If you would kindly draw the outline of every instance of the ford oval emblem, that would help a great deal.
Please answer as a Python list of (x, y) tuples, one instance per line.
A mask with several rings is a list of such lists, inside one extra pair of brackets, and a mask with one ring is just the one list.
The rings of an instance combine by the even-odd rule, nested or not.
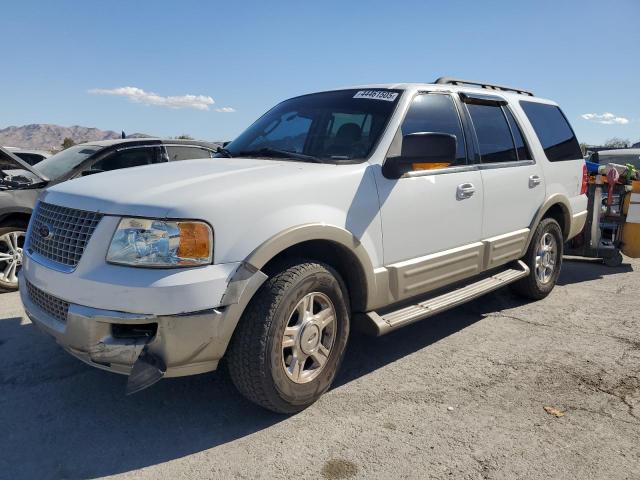
[(44, 224), (38, 227), (38, 232), (39, 236), (43, 239), (48, 239), (52, 236), (52, 232), (49, 226)]

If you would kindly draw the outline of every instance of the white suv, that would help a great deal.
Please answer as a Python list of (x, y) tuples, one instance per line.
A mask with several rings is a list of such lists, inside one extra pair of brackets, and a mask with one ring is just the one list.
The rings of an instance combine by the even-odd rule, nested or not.
[(380, 335), (431, 316), (507, 284), (528, 298), (541, 299), (553, 289), (561, 267), (563, 243), (581, 231), (586, 220), (585, 166), (576, 137), (558, 105), (523, 90), (445, 78), (430, 84), (373, 85), (311, 94), (287, 100), (274, 107), (211, 160), (196, 160), (116, 171), (59, 184), (44, 192), (29, 225), (20, 290), (27, 315), (70, 353), (96, 367), (129, 375), (128, 392), (137, 391), (161, 378), (213, 371), (224, 357), (236, 388), (253, 401), (276, 412), (296, 412), (311, 404), (331, 385), (344, 353), (350, 329), (357, 326)]

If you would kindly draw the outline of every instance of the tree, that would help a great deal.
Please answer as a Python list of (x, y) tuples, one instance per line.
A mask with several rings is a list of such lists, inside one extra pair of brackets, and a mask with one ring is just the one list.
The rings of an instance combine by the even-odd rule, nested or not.
[(182, 134), (180, 135), (175, 137), (175, 139), (192, 140), (194, 140), (195, 139), (191, 136), (187, 134)]
[(588, 148), (588, 146), (585, 142), (579, 144), (579, 145), (582, 152), (582, 155), (585, 156), (587, 152)]
[(64, 150), (75, 145), (76, 144), (73, 139), (69, 138), (70, 137), (65, 137), (61, 145), (62, 149), (63, 150)]
[(618, 137), (613, 137), (605, 141), (604, 145), (605, 147), (614, 148), (628, 148), (631, 142), (627, 139), (623, 139)]

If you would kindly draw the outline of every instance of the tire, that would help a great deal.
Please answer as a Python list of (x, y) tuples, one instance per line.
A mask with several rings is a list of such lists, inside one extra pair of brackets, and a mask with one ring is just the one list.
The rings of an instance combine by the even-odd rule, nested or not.
[(280, 264), (271, 271), (270, 277), (256, 294), (247, 307), (234, 333), (227, 355), (228, 370), (232, 381), (241, 394), (256, 404), (277, 413), (290, 414), (301, 411), (316, 401), (331, 386), (342, 360), (350, 330), (348, 296), (344, 283), (336, 271), (327, 265), (307, 260), (294, 260)]
[(22, 226), (10, 226), (8, 227), (0, 227), (0, 290), (9, 291), (14, 291), (18, 289), (17, 274), (21, 267), (22, 263), (22, 249), (26, 231), (26, 227)]
[[(561, 229), (557, 221), (552, 218), (545, 218), (538, 224), (526, 253), (522, 260), (530, 269), (530, 275), (512, 284), (511, 288), (515, 293), (528, 299), (537, 300), (545, 298), (554, 288), (561, 270), (564, 240)], [(548, 246), (548, 242), (552, 242), (554, 248), (545, 256), (543, 240)]]

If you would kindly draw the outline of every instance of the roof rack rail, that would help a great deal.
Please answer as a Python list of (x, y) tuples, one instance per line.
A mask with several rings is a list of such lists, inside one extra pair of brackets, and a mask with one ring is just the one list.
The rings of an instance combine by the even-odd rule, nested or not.
[(440, 77), (433, 83), (438, 84), (444, 84), (457, 85), (464, 84), (480, 86), (482, 88), (492, 90), (509, 91), (514, 92), (525, 95), (534, 96), (532, 92), (526, 90), (482, 82), (478, 82), (474, 81), (459, 79), (447, 77)]

